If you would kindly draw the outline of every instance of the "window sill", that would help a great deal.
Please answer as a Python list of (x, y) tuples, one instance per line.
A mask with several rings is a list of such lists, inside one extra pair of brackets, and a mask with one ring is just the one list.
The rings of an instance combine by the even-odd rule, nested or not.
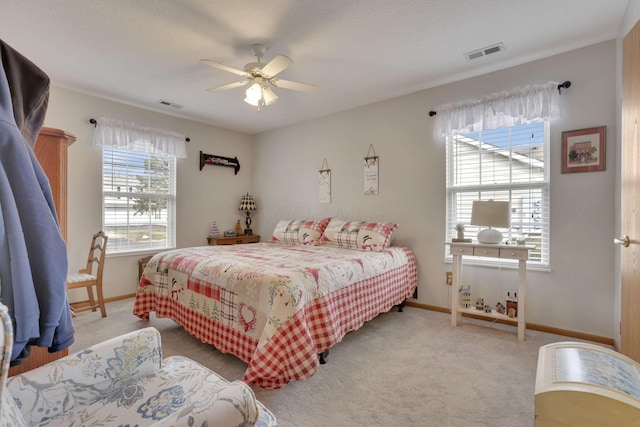
[(107, 253), (106, 256), (107, 258), (130, 257), (138, 257), (148, 255), (152, 255), (157, 253), (172, 250), (177, 248), (171, 247), (169, 248), (152, 248), (136, 251), (121, 252), (111, 253)]
[[(517, 260), (500, 259), (479, 257), (475, 256), (471, 257), (463, 257), (463, 262), (465, 266), (481, 267), (503, 269), (512, 269), (517, 270), (519, 265)], [(534, 264), (529, 261), (527, 263), (527, 270), (534, 271), (550, 272), (551, 270), (550, 265)], [(445, 264), (452, 264), (452, 256), (446, 256), (444, 260)]]

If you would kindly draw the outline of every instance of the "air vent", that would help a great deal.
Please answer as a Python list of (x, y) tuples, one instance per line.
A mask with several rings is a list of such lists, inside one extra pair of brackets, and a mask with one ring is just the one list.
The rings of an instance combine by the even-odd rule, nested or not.
[(505, 49), (503, 43), (499, 43), (494, 45), (493, 45), (480, 49), (464, 53), (464, 56), (469, 60), (477, 59), (478, 58), (499, 52)]
[(160, 104), (164, 106), (170, 107), (174, 108), (179, 109), (183, 108), (185, 106), (175, 103), (164, 100), (160, 100), (159, 103)]

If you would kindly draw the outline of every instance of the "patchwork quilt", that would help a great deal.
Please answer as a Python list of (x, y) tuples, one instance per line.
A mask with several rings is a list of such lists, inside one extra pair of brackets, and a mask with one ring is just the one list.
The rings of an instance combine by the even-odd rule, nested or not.
[(330, 246), (282, 245), (264, 242), (244, 245), (195, 247), (168, 251), (155, 255), (147, 264), (140, 282), (133, 313), (146, 320), (152, 310), (159, 317), (170, 317), (194, 336), (226, 353), (232, 353), (248, 364), (243, 381), (267, 388), (278, 388), (293, 380), (300, 380), (311, 377), (319, 367), (318, 355), (340, 341), (347, 332), (358, 329), (365, 322), (412, 296), (417, 283), (416, 261), (413, 253), (406, 247), (392, 246), (378, 253)]

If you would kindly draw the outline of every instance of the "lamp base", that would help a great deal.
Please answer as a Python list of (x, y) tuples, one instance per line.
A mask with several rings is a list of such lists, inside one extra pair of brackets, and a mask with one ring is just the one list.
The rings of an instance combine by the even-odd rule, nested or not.
[(494, 229), (488, 228), (489, 229), (484, 229), (477, 233), (477, 239), (479, 243), (488, 244), (498, 244), (502, 242), (503, 238), (503, 234), (499, 231)]
[(253, 235), (252, 230), (250, 227), (252, 222), (251, 218), (250, 217), (250, 212), (251, 211), (247, 210), (246, 211), (245, 227), (244, 234), (245, 236), (249, 236)]

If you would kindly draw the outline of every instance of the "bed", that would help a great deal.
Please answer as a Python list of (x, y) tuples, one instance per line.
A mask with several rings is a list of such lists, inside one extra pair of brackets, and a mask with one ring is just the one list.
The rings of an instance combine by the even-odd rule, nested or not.
[(400, 246), (380, 247), (376, 250), (362, 250), (328, 244), (294, 244), (275, 240), (268, 242), (229, 246), (206, 246), (172, 250), (152, 256), (143, 271), (135, 301), (134, 314), (147, 320), (151, 311), (158, 317), (169, 317), (182, 326), (188, 333), (226, 353), (231, 353), (248, 364), (243, 381), (267, 388), (279, 388), (291, 381), (309, 378), (318, 370), (320, 361), (318, 356), (340, 341), (347, 332), (358, 329), (367, 321), (397, 305), (413, 295), (417, 282), (416, 260), (410, 249)]

